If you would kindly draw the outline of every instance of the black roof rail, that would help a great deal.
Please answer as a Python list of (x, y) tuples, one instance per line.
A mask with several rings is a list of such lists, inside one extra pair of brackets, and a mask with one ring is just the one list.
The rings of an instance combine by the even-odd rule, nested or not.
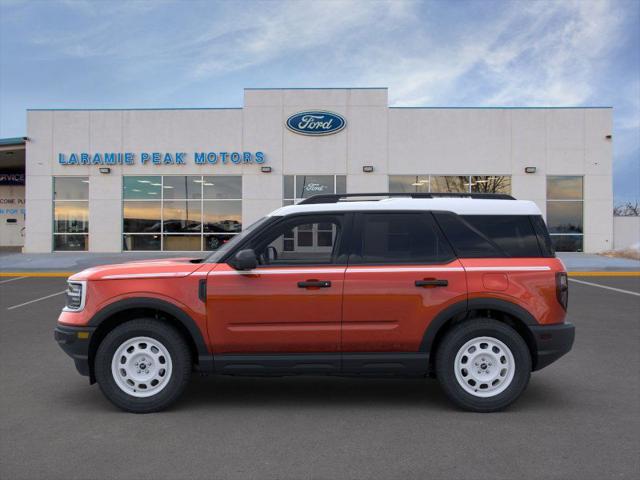
[(421, 198), (464, 198), (485, 199), (516, 200), (512, 195), (495, 193), (453, 193), (412, 193), (385, 192), (381, 193), (359, 193), (337, 194), (321, 194), (312, 196), (305, 199), (297, 204), (312, 204), (337, 203), (344, 199), (359, 197), (383, 197), (387, 198), (394, 197)]

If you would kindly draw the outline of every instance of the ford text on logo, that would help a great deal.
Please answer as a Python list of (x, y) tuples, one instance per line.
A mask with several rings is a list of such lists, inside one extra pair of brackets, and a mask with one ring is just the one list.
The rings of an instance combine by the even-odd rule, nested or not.
[(289, 129), (296, 133), (314, 136), (334, 134), (342, 130), (346, 126), (346, 122), (344, 118), (338, 114), (325, 111), (307, 111), (296, 113), (288, 118), (286, 124)]

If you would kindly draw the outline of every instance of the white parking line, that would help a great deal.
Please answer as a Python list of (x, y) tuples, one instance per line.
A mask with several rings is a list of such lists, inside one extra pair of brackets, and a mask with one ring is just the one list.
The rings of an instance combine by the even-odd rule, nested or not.
[(21, 304), (15, 305), (7, 308), (7, 310), (11, 310), (24, 306), (43, 300), (54, 297), (55, 296), (63, 294), (67, 292), (67, 290), (66, 290), (59, 292), (49, 295), (32, 300), (25, 302)]
[(20, 280), (28, 277), (22, 276), (22, 277), (18, 277), (12, 278), (5, 280), (0, 281), (0, 284), (11, 282), (16, 280)]
[(581, 284), (597, 287), (618, 292), (632, 295), (636, 296), (640, 296), (640, 293), (622, 289), (612, 287), (604, 285), (588, 282), (581, 280), (577, 280), (569, 277), (569, 281), (574, 282)]

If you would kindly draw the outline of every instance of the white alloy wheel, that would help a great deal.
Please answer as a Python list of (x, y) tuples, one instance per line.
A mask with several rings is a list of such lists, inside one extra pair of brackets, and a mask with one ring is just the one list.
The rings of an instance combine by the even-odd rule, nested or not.
[(124, 392), (136, 398), (146, 398), (157, 394), (167, 386), (171, 377), (172, 369), (172, 360), (167, 348), (158, 340), (148, 337), (134, 337), (123, 342), (116, 350), (112, 358), (111, 367), (112, 376), (117, 386)]
[(516, 367), (514, 357), (510, 349), (501, 341), (495, 338), (483, 336), (474, 338), (465, 343), (458, 351), (455, 358), (454, 366), (456, 379), (465, 392), (477, 397), (486, 398), (496, 396), (508, 388), (514, 377)]

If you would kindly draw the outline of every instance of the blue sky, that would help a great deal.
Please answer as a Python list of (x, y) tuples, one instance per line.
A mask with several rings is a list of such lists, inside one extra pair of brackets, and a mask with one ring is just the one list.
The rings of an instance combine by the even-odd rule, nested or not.
[(614, 189), (617, 201), (640, 200), (640, 0), (406, 2), (402, 1), (224, 2), (198, 1), (36, 1), (0, 0), (0, 138), (25, 135), (25, 108), (97, 108), (242, 106), (243, 87), (302, 87), (387, 86), (392, 106), (569, 106), (601, 105), (614, 106)]

